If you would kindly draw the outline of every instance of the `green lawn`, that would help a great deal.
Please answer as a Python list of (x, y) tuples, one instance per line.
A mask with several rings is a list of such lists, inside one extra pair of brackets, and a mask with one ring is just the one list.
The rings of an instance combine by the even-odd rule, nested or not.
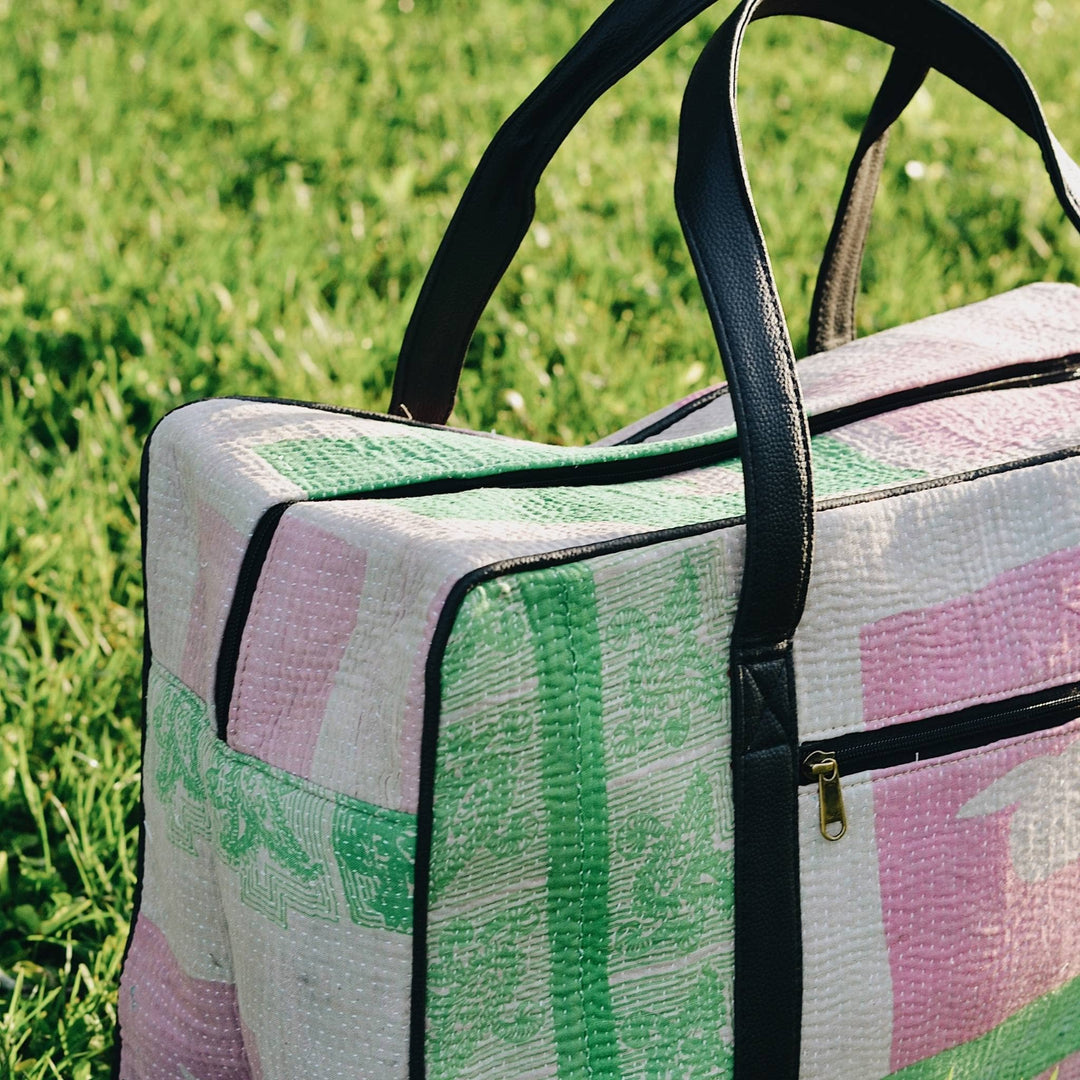
[[(116, 983), (134, 882), (141, 608), (136, 485), (140, 446), (155, 421), (179, 402), (215, 394), (262, 394), (383, 408), (408, 311), (449, 214), (491, 132), (596, 15), (600, 2), (523, 0), (187, 0), (0, 0), (0, 553), (0, 1075), (85, 1079), (106, 1075), (114, 1028)], [(584, 443), (719, 376), (719, 364), (672, 205), (678, 106), (689, 67), (727, 5), (699, 18), (595, 107), (553, 162), (539, 195), (536, 223), (473, 341), (455, 421), (546, 441)], [(1056, 205), (1033, 146), (985, 107), (935, 77), (899, 128), (867, 260), (860, 328), (868, 332), (1036, 279), (1077, 280), (1080, 246)], [(888, 56), (884, 46), (798, 19), (756, 26), (744, 57), (742, 107), (749, 164), (797, 348), (804, 342), (809, 293), (850, 150)], [(967, 0), (960, 6), (1006, 40), (1027, 68), (1065, 145), (1080, 153), (1080, 7), (1071, 0)]]

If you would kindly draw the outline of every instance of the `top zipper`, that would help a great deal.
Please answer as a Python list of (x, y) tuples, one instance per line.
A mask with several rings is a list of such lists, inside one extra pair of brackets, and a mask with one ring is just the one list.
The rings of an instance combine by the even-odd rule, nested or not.
[[(1080, 354), (1074, 354), (1018, 363), (907, 388), (810, 415), (808, 421), (811, 434), (820, 434), (857, 421), (920, 403), (984, 391), (1008, 389), (1067, 381), (1080, 377)], [(625, 445), (642, 443), (654, 438), (687, 417), (728, 394), (728, 386), (724, 384), (664, 416), (651, 425), (634, 433), (615, 445)]]

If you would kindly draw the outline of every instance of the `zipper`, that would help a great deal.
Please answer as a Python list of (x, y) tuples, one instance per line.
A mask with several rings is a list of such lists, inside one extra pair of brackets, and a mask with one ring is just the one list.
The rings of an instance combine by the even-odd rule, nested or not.
[(848, 823), (842, 795), (841, 776), (873, 771), (970, 750), (1000, 741), (1058, 727), (1080, 717), (1080, 682), (1018, 696), (1003, 702), (980, 704), (954, 712), (909, 722), (879, 731), (851, 733), (834, 739), (805, 742), (799, 747), (801, 785), (819, 785), (819, 829), (825, 840), (838, 841), (847, 831)]
[[(1080, 377), (1080, 353), (1020, 363), (909, 388), (809, 415), (810, 434), (820, 434), (857, 421), (924, 402), (978, 392), (1026, 387), (1068, 381)], [(728, 394), (726, 383), (685, 405), (614, 445), (625, 445), (641, 443), (653, 438), (700, 409)]]

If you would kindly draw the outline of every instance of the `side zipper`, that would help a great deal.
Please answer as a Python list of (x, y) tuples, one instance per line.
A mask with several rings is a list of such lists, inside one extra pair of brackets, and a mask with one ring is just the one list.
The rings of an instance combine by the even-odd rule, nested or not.
[(817, 784), (819, 792), (819, 829), (825, 840), (838, 841), (846, 834), (848, 826), (840, 776), (874, 771), (978, 748), (1000, 741), (1062, 726), (1080, 717), (1080, 682), (1020, 696), (1001, 702), (988, 703), (871, 732), (855, 732), (835, 739), (807, 742), (800, 745), (800, 784)]

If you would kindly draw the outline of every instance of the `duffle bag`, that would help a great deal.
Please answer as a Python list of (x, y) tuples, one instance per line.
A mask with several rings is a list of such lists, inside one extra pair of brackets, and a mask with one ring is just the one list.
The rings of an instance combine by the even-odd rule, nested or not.
[[(851, 310), (887, 130), (932, 66), (976, 94), (1035, 139), (1066, 215), (1080, 228), (1080, 172), (1051, 134), (1029, 82), (1002, 47), (939, 0), (745, 0), (715, 34), (690, 76), (681, 120), (676, 200), (728, 380), (588, 448), (548, 446), (444, 427), (475, 321), (529, 226), (534, 186), (555, 149), (592, 100), (707, 3), (618, 0), (501, 130), (477, 170), (433, 264), (407, 331), (390, 416), (288, 402), (226, 398), (183, 406), (158, 424), (145, 451), (142, 491), (147, 612), (143, 835), (140, 892), (119, 997), (122, 1080), (701, 1080), (1076, 1080), (1080, 1075), (1080, 289), (1045, 282), (855, 341)], [(814, 16), (879, 37), (897, 50), (855, 156), (814, 305), (813, 355), (796, 363), (746, 179), (734, 110), (738, 47), (751, 20), (778, 13)]]

